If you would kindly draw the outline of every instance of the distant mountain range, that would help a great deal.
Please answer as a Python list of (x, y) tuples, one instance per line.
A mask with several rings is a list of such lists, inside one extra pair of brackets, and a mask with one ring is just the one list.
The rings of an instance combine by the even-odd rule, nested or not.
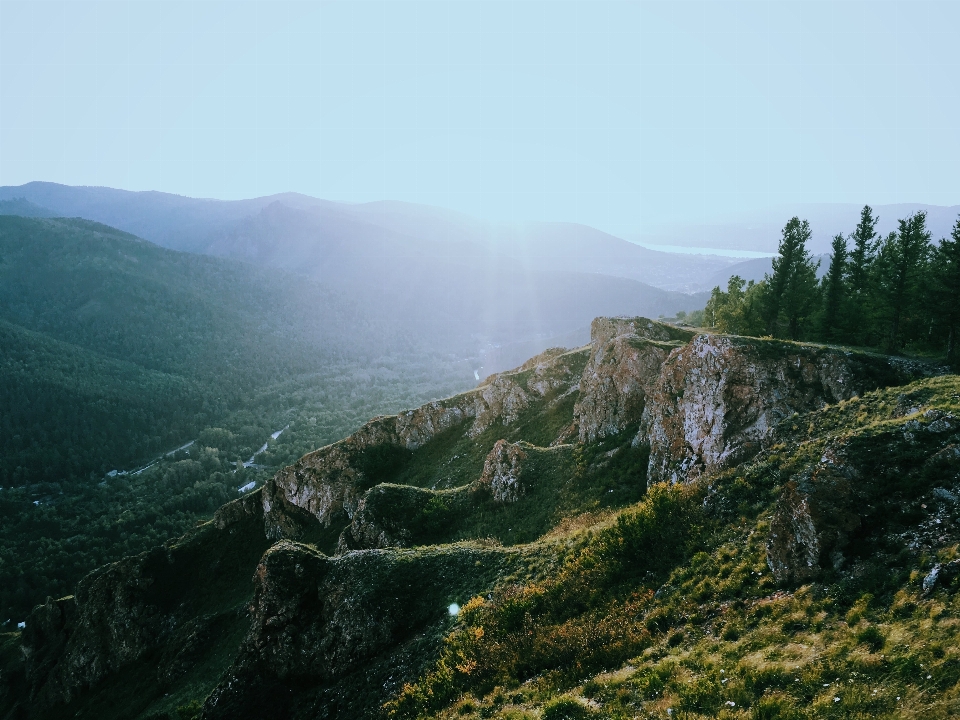
[(725, 257), (657, 252), (586, 226), (568, 223), (537, 223), (525, 225), (496, 225), (445, 209), (399, 202), (337, 203), (293, 193), (236, 201), (197, 199), (157, 192), (134, 192), (98, 187), (74, 187), (42, 182), (13, 187), (0, 187), (0, 202), (29, 204), (30, 213), (0, 207), (0, 213), (81, 217), (115, 227), (170, 249), (244, 259), (304, 273), (324, 272), (327, 281), (343, 263), (366, 263), (371, 257), (408, 258), (398, 267), (387, 265), (398, 281), (419, 258), (440, 262), (510, 268), (524, 273), (563, 272), (606, 275), (639, 281), (663, 289), (689, 292), (705, 290), (709, 277), (733, 261)]
[(155, 192), (131, 192), (105, 188), (74, 187), (38, 182), (0, 189), (0, 199), (7, 213), (77, 217), (103, 223), (170, 249), (240, 261), (301, 276), (323, 286), (366, 318), (385, 343), (485, 358), (485, 370), (502, 369), (552, 344), (576, 345), (587, 341), (589, 322), (598, 315), (641, 314), (655, 317), (704, 307), (710, 280), (732, 262), (729, 258), (682, 255), (652, 251), (584, 225), (544, 223), (521, 226), (495, 226), (449, 210), (397, 202), (381, 202), (355, 205), (330, 202), (292, 193), (240, 201), (203, 200)]

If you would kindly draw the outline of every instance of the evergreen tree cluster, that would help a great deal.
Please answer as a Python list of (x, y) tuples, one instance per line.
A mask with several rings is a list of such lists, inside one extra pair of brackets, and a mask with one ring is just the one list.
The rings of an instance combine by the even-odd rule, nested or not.
[(951, 366), (960, 364), (957, 334), (960, 329), (960, 217), (948, 237), (934, 245), (923, 211), (898, 221), (898, 229), (882, 236), (876, 231), (878, 220), (870, 206), (865, 206), (855, 230), (847, 238), (839, 234), (833, 238), (829, 266), (821, 280), (816, 279), (819, 262), (814, 260), (807, 247), (811, 234), (809, 223), (794, 216), (785, 226), (771, 272), (761, 282), (747, 282), (738, 276), (730, 278), (726, 291), (716, 286), (704, 311), (704, 322), (726, 333), (828, 342), (877, 348), (892, 353), (911, 351), (945, 353)]

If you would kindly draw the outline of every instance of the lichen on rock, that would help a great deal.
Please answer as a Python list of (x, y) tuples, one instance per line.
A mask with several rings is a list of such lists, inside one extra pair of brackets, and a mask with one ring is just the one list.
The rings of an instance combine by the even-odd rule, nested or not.
[(842, 551), (851, 533), (859, 527), (861, 518), (857, 511), (857, 502), (860, 498), (856, 490), (857, 470), (837, 460), (832, 455), (827, 455), (813, 468), (785, 483), (772, 518), (766, 548), (767, 562), (776, 580), (781, 583), (805, 582), (817, 578), (824, 566), (841, 567), (844, 559)]

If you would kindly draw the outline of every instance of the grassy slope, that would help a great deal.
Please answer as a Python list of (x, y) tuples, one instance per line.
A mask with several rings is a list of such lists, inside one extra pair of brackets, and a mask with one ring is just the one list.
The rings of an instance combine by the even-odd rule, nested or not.
[[(477, 598), (467, 605), (434, 671), (399, 695), (391, 709), (395, 717), (606, 718), (673, 717), (811, 718), (832, 717), (952, 717), (960, 710), (960, 595), (946, 588), (924, 598), (919, 582), (935, 562), (958, 556), (957, 534), (937, 528), (913, 549), (896, 540), (903, 529), (956, 523), (956, 509), (948, 503), (931, 504), (931, 488), (956, 483), (957, 468), (926, 461), (928, 456), (951, 439), (921, 432), (928, 420), (914, 410), (935, 408), (960, 416), (960, 379), (954, 376), (876, 392), (793, 420), (781, 443), (739, 469), (710, 479), (711, 487), (663, 488), (621, 515), (617, 524), (578, 534), (578, 544), (554, 578), (502, 589), (493, 599)], [(847, 548), (848, 564), (810, 585), (777, 587), (765, 563), (765, 542), (780, 483), (818, 462), (826, 447), (841, 447), (870, 483), (871, 511)]]
[[(888, 536), (929, 518), (921, 501), (935, 484), (951, 484), (946, 475), (915, 472), (929, 453), (929, 444), (904, 441), (904, 424), (918, 421), (914, 407), (960, 413), (960, 380), (951, 376), (882, 391), (785, 422), (779, 443), (745, 465), (700, 484), (679, 488), (658, 487), (644, 498), (644, 450), (630, 447), (631, 431), (592, 445), (543, 448), (569, 421), (574, 395), (533, 404), (510, 428), (494, 427), (471, 441), (457, 427), (413, 451), (370, 455), (368, 471), (392, 493), (425, 496), (429, 518), (404, 517), (407, 524), (426, 523), (424, 542), (490, 538), (519, 548), (537, 570), (502, 578), (496, 591), (467, 603), (456, 624), (433, 629), (446, 634), (437, 663), (416, 682), (398, 690), (389, 709), (394, 717), (609, 718), (686, 716), (779, 717), (949, 715), (960, 674), (960, 655), (952, 650), (960, 606), (947, 591), (920, 598), (917, 580), (937, 559), (950, 560), (958, 551), (950, 542), (903, 552)], [(817, 584), (777, 589), (765, 564), (764, 545), (780, 484), (818, 461), (826, 446), (839, 444), (863, 468), (874, 492), (866, 529), (851, 539), (849, 572), (828, 572)], [(85, 712), (119, 718), (172, 712), (179, 702), (199, 698), (211, 687), (239, 639), (238, 625), (226, 623), (201, 671), (192, 671), (165, 700), (150, 683), (149, 664), (141, 664), (85, 701)], [(495, 440), (501, 437), (527, 442), (529, 491), (516, 505), (451, 502), (438, 522), (436, 498), (463, 498)], [(107, 698), (132, 686), (142, 688), (119, 715), (107, 711)], [(457, 552), (456, 546), (440, 546), (429, 552)]]

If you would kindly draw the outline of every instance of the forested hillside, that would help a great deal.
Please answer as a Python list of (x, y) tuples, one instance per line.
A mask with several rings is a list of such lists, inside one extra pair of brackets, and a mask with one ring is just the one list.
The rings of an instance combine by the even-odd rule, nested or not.
[[(170, 251), (111, 228), (87, 221), (0, 216), (0, 620), (21, 616), (45, 595), (69, 592), (79, 577), (98, 565), (148, 547), (181, 532), (239, 493), (237, 489), (316, 447), (344, 436), (370, 416), (454, 392), (472, 384), (478, 361), (423, 352), (415, 341), (362, 315), (351, 302), (307, 279), (232, 261)], [(166, 453), (193, 440), (195, 444), (180, 453)], [(254, 453), (269, 441), (269, 447), (249, 462)], [(250, 466), (237, 470), (238, 459)]]

